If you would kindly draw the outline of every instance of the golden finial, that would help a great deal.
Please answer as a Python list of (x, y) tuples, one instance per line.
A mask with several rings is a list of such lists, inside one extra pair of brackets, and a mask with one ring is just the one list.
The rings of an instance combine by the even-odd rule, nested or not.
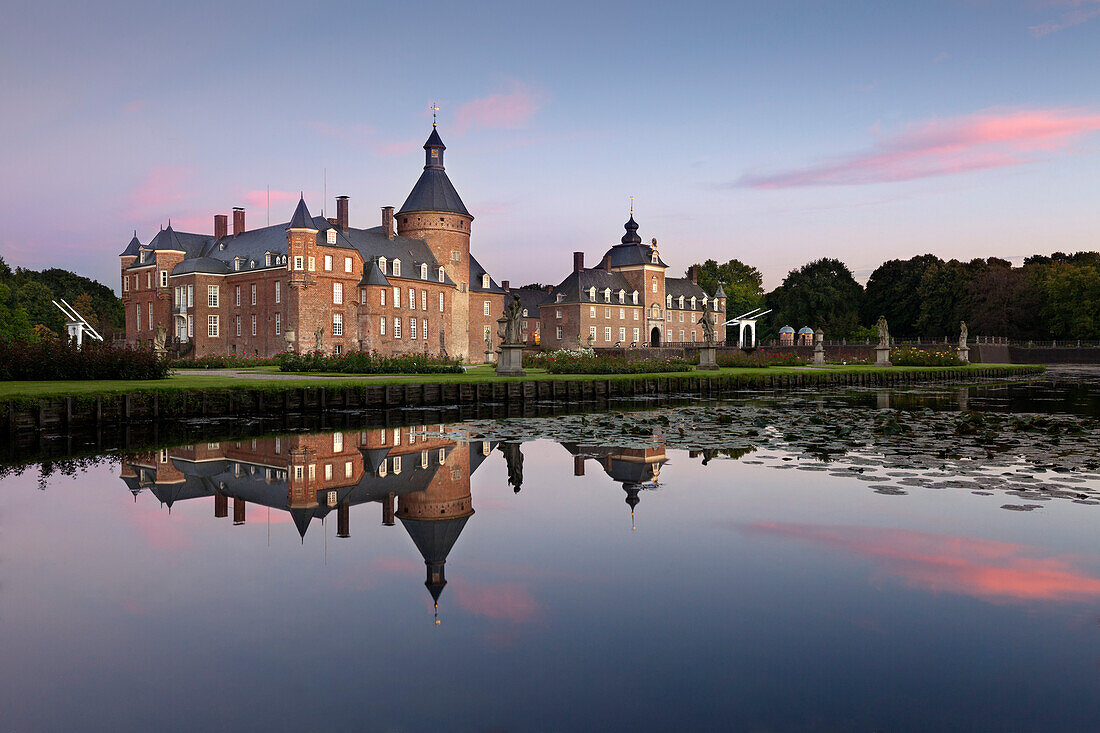
[(635, 513), (633, 508), (631, 509), (632, 527), (632, 531), (636, 531), (635, 517)]
[(438, 103), (433, 102), (429, 108), (433, 115), (433, 128), (435, 128), (437, 124), (437, 113), (440, 109), (437, 104)]
[(438, 603), (434, 603), (434, 625), (441, 625), (441, 621), (438, 617)]
[(633, 215), (633, 209), (634, 197), (630, 195), (630, 216), (632, 219)]

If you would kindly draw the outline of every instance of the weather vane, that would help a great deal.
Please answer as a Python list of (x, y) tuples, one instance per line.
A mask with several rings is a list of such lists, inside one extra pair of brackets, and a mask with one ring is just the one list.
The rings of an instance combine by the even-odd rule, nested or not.
[(437, 117), (437, 113), (440, 109), (437, 104), (433, 102), (429, 108), (432, 112), (433, 116), (433, 128), (436, 127)]

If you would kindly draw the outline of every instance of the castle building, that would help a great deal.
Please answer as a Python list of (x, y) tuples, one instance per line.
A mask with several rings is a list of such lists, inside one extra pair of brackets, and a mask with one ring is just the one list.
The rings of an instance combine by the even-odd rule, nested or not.
[(470, 252), (472, 219), (443, 167), (445, 146), (434, 125), (425, 145), (425, 168), (397, 214), (392, 207), (382, 207), (380, 226), (362, 229), (350, 226), (348, 196), (336, 198), (336, 218), (313, 216), (302, 197), (288, 222), (252, 230), (246, 229), (244, 208), (233, 208), (232, 233), (225, 215), (214, 215), (213, 235), (176, 232), (170, 224), (144, 245), (135, 235), (120, 257), (127, 344), (151, 346), (160, 328), (179, 352), (197, 357), (209, 354), (269, 356), (286, 351), (375, 351), (388, 355), (417, 352), (442, 353), (472, 361), (483, 359), (485, 336), (495, 337), (495, 321), (502, 313), (506, 294)]
[(574, 271), (555, 287), (515, 289), (496, 281), (471, 253), (472, 217), (444, 169), (445, 146), (434, 123), (425, 150), (424, 168), (401, 208), (381, 207), (381, 225), (362, 229), (350, 226), (348, 196), (336, 197), (336, 217), (314, 216), (302, 196), (287, 223), (247, 230), (243, 207), (232, 210), (232, 232), (226, 214), (215, 215), (211, 235), (177, 231), (169, 224), (145, 244), (135, 235), (120, 255), (122, 293), (128, 346), (151, 346), (162, 338), (177, 355), (196, 357), (217, 354), (268, 357), (285, 351), (339, 353), (370, 350), (386, 355), (410, 353), (442, 354), (480, 363), (498, 347), (497, 322), (513, 293), (522, 299), (525, 342), (550, 348), (678, 345), (704, 341), (700, 318), (709, 318), (722, 339), (726, 304), (723, 290), (708, 295), (698, 285), (694, 269), (686, 278), (668, 278), (655, 241), (643, 245), (632, 212), (620, 244), (611, 247), (596, 268), (585, 268), (583, 252), (574, 253)]
[(701, 318), (711, 320), (719, 344), (725, 336), (719, 324), (725, 321), (726, 296), (720, 285), (710, 296), (697, 284), (697, 271), (693, 267), (686, 278), (666, 277), (667, 266), (660, 257), (655, 238), (650, 245), (643, 244), (632, 211), (621, 242), (607, 250), (597, 268), (584, 268), (584, 252), (574, 252), (572, 273), (550, 291), (547, 301), (539, 306), (541, 345), (553, 349), (573, 349), (578, 347), (657, 346), (698, 343), (704, 340)]

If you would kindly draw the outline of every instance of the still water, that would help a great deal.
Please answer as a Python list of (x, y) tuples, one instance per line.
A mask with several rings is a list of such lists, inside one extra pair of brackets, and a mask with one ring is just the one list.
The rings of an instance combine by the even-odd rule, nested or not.
[(269, 436), (108, 457), (74, 475), (41, 480), (34, 469), (0, 478), (0, 726), (3, 730), (234, 729), (506, 730), (1100, 730), (1100, 521), (1095, 384), (1050, 379), (1028, 387), (787, 396), (655, 411)]

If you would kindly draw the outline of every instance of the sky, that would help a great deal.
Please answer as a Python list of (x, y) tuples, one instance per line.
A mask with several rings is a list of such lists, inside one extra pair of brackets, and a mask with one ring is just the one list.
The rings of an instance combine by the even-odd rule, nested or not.
[(118, 288), (118, 256), (134, 232), (145, 243), (170, 220), (177, 230), (211, 233), (214, 215), (244, 205), (250, 229), (267, 223), (266, 190), (271, 187), (271, 223), (288, 221), (301, 190), (312, 211), (334, 215), (334, 196), (349, 195), (352, 226), (376, 226), (383, 205), (400, 207), (419, 175), (435, 102), (448, 173), (473, 216), (472, 251), (499, 281), (557, 283), (570, 271), (574, 250), (594, 262), (622, 236), (632, 197), (642, 240), (655, 239), (674, 276), (696, 261), (737, 258), (760, 269), (770, 290), (792, 269), (820, 257), (839, 257), (863, 280), (882, 261), (930, 252), (945, 258), (1003, 257), (1100, 248), (1100, 0), (999, 0), (557, 3), (161, 3), (8, 3), (0, 30), (0, 254), (11, 266), (69, 268)]

